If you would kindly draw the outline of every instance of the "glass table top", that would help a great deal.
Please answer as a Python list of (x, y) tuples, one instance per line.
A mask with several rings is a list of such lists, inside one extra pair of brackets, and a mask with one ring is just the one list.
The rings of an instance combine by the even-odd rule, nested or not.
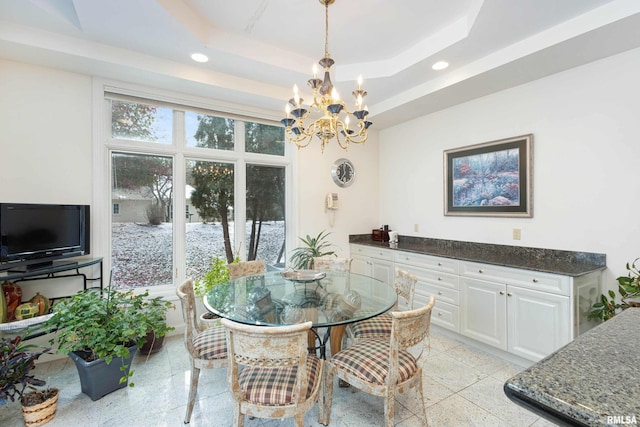
[(325, 327), (351, 323), (378, 315), (392, 308), (397, 300), (397, 295), (392, 286), (374, 278), (353, 273), (326, 271), (299, 270), (292, 272), (268, 272), (263, 274), (243, 277), (218, 284), (202, 298), (205, 306), (211, 312), (240, 323), (267, 325), (281, 325), (312, 321), (314, 327)]

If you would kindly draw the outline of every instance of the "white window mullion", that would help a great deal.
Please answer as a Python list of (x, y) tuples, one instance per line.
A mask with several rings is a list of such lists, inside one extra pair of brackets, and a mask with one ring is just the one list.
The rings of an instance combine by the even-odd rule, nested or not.
[[(242, 157), (236, 162), (234, 175), (235, 179), (234, 198), (234, 233), (235, 237), (234, 242), (234, 251), (240, 249), (238, 254), (244, 262), (246, 259), (247, 246), (246, 239), (246, 162)], [(236, 120), (234, 132), (235, 138), (234, 145), (236, 153), (243, 153), (245, 149), (245, 127), (244, 122)]]

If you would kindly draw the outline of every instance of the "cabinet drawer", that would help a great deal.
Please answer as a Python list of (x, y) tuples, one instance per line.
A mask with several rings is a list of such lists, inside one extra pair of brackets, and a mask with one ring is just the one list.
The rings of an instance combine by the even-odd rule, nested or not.
[(570, 295), (570, 281), (569, 277), (545, 273), (484, 264), (464, 261), (460, 263), (460, 275), (491, 282), (508, 285), (517, 285), (529, 289), (563, 295)]
[(451, 289), (459, 289), (459, 276), (426, 269), (422, 268), (418, 268), (410, 265), (396, 264), (397, 268), (406, 270), (416, 275), (418, 279), (418, 282), (427, 283), (443, 287), (447, 287)]
[(435, 297), (436, 301), (440, 301), (455, 305), (459, 305), (460, 297), (458, 290), (448, 288), (430, 284), (425, 284), (419, 282), (416, 288), (416, 296), (419, 292), (421, 294), (425, 294), (427, 299), (431, 296)]
[(351, 256), (362, 256), (380, 259), (392, 261), (394, 260), (394, 254), (392, 250), (381, 248), (371, 247), (360, 245), (350, 245)]
[(458, 260), (433, 256), (406, 252), (395, 252), (395, 262), (444, 272), (452, 274), (458, 274)]
[(459, 308), (456, 306), (436, 300), (436, 303), (433, 309), (431, 319), (432, 323), (444, 328), (458, 333), (460, 332), (459, 313)]

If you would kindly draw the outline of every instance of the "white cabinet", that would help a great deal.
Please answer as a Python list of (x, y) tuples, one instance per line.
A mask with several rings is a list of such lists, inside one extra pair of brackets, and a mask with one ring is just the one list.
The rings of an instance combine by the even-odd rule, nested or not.
[(432, 313), (432, 323), (481, 342), (530, 360), (537, 361), (555, 351), (598, 323), (587, 320), (588, 312), (601, 291), (601, 270), (575, 277), (507, 267), (363, 245), (351, 244), (352, 272), (368, 275), (392, 284), (396, 267), (410, 271), (418, 277), (414, 299), (414, 306), (426, 304), (431, 296), (435, 296), (436, 304)]
[(431, 296), (435, 297), (436, 303), (432, 313), (432, 323), (455, 332), (459, 332), (459, 307), (460, 301), (458, 267), (458, 261), (453, 259), (397, 251), (395, 255), (396, 267), (409, 271), (417, 276), (417, 282), (414, 297), (414, 306), (416, 307), (427, 304)]
[[(571, 277), (469, 262), (461, 262), (461, 334), (530, 360), (537, 361), (570, 342), (580, 332), (572, 326), (576, 323), (571, 319), (578, 314), (572, 313), (571, 299), (576, 288)], [(598, 290), (599, 280), (589, 282)]]
[(353, 260), (351, 266), (351, 272), (368, 276), (378, 279), (389, 285), (393, 284), (395, 274), (394, 259), (394, 255), (392, 251), (388, 249), (370, 247), (358, 245), (351, 245), (351, 256)]

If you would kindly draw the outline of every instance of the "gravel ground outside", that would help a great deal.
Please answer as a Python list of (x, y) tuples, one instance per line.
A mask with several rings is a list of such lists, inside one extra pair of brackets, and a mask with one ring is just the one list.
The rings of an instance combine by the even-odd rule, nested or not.
[[(156, 226), (132, 223), (113, 223), (112, 228), (112, 255), (113, 285), (118, 288), (145, 287), (172, 283), (172, 256), (173, 250), (172, 225), (167, 223)], [(216, 253), (224, 257), (224, 244), (221, 224), (188, 223), (186, 233), (186, 252), (187, 276), (198, 280), (207, 270), (211, 260)], [(264, 222), (262, 228), (257, 259), (266, 259), (267, 264), (274, 264), (284, 241), (284, 222)], [(246, 247), (241, 249), (241, 258), (246, 261)], [(247, 223), (246, 236), (250, 235), (251, 223)], [(233, 230), (230, 236), (233, 242)]]

